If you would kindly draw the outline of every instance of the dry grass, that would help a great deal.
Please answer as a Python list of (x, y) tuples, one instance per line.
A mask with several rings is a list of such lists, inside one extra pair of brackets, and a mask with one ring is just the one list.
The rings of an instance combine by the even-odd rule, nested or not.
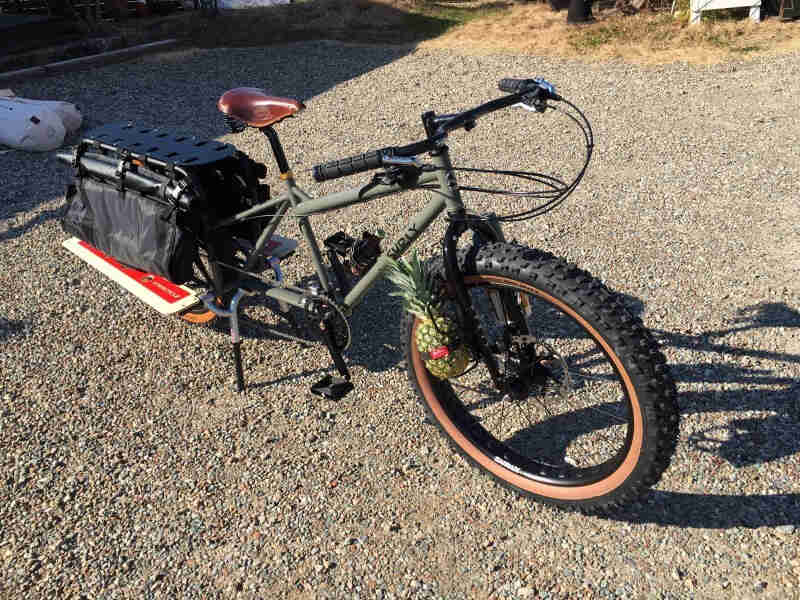
[(640, 63), (667, 63), (671, 62), (710, 63), (800, 49), (800, 22), (783, 23), (774, 18), (755, 25), (746, 18), (707, 19), (699, 26), (688, 27), (686, 14), (679, 20), (666, 13), (647, 13), (634, 16), (596, 12), (597, 23), (578, 26), (566, 25), (566, 12), (552, 12), (547, 4), (520, 4), (509, 1), (411, 0), (310, 0), (290, 5), (228, 12), (211, 19), (192, 12), (145, 20), (135, 19), (124, 25), (130, 38), (183, 37), (191, 45), (204, 47), (233, 46), (259, 46), (282, 42), (322, 38), (364, 43), (420, 43), (422, 47), (455, 49), (468, 53), (507, 52), (540, 54), (596, 60), (617, 58)]
[(452, 28), (474, 19), (492, 15), (511, 6), (511, 2), (505, 1), (445, 4), (439, 5), (417, 0), (307, 0), (302, 2), (276, 6), (224, 12), (211, 18), (194, 11), (144, 19), (133, 19), (117, 25), (132, 39), (175, 36), (185, 38), (191, 45), (203, 47), (260, 46), (276, 43), (322, 38), (365, 43), (410, 43), (439, 36)]
[(770, 19), (758, 24), (751, 23), (748, 18), (706, 19), (698, 26), (688, 26), (686, 13), (681, 20), (664, 13), (657, 14), (647, 13), (634, 16), (615, 14), (600, 14), (596, 23), (579, 26), (566, 25), (564, 12), (554, 13), (545, 4), (513, 6), (510, 10), (462, 25), (436, 38), (422, 43), (427, 47), (454, 48), (469, 52), (486, 52), (505, 51), (573, 57), (589, 60), (620, 58), (628, 61), (651, 64), (684, 61), (692, 63), (709, 63), (764, 54), (787, 52), (800, 49), (800, 23)]

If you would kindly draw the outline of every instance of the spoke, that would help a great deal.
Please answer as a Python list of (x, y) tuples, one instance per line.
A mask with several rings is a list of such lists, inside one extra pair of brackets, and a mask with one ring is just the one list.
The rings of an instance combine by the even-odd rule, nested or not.
[(451, 382), (451, 386), (455, 388), (459, 388), (464, 390), (468, 390), (474, 392), (478, 394), (483, 394), (492, 391), (486, 387), (479, 388), (475, 388), (459, 383)]
[(506, 418), (506, 407), (510, 398), (509, 394), (504, 394), (501, 399), (502, 405), (501, 414), (501, 418), (499, 430), (499, 435), (503, 435), (504, 430), (504, 426)]
[(588, 375), (583, 372), (570, 369), (568, 372), (572, 375), (574, 375), (583, 379), (591, 380), (596, 381), (610, 381), (614, 379), (612, 375)]
[(592, 410), (616, 420), (619, 424), (627, 424), (627, 420), (619, 416), (603, 410), (596, 407), (588, 407)]
[[(488, 422), (492, 418), (499, 412), (504, 416), (504, 409), (502, 405), (505, 397), (499, 397), (499, 399), (492, 402), (491, 404), (497, 405), (500, 404), (500, 408), (496, 407), (493, 411), (487, 412), (481, 420)], [(500, 423), (501, 427), (505, 419), (501, 419)], [(487, 405), (487, 410), (490, 405)]]
[(534, 397), (535, 401), (543, 408), (548, 417), (552, 419), (554, 415), (552, 413), (545, 403), (541, 401), (538, 397)]
[[(532, 429), (535, 429), (537, 425), (538, 424), (534, 423), (530, 416), (530, 413), (526, 406), (523, 410), (528, 421)], [(548, 416), (552, 417), (546, 407), (543, 404), (543, 407), (548, 414)]]
[[(518, 336), (527, 335), (519, 356), (504, 348), (495, 354), (503, 380), (529, 377), (527, 397), (517, 401), (505, 390), (497, 390), (489, 379), (484, 365), (478, 365), (472, 375), (448, 382), (454, 395), (460, 398), (460, 409), (471, 416), (479, 441), (484, 440), (491, 452), (498, 452), (518, 468), (547, 476), (567, 477), (576, 481), (596, 477), (599, 471), (593, 469), (612, 459), (625, 448), (626, 430), (629, 426), (630, 414), (617, 372), (604, 351), (582, 325), (538, 295), (526, 294), (515, 288), (489, 285), (470, 288), (472, 302), (488, 344), (498, 341), (510, 342), (508, 335)], [(521, 318), (519, 330), (511, 331), (509, 321)], [(530, 368), (526, 374), (516, 372), (526, 364)], [(493, 448), (499, 443), (507, 452)]]

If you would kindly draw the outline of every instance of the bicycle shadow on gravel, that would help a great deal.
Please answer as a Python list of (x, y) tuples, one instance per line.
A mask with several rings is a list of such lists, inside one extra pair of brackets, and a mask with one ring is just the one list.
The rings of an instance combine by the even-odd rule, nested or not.
[[(386, 280), (379, 280), (368, 292), (349, 320), (351, 345), (343, 354), (349, 368), (361, 367), (372, 373), (380, 373), (398, 366), (403, 359), (400, 341), (400, 320), (402, 316), (402, 302), (397, 298), (389, 295), (393, 286)], [(315, 324), (300, 309), (292, 308), (291, 313), (298, 325), (297, 330), (284, 318), (280, 316), (278, 304), (269, 298), (254, 298), (245, 304), (245, 315), (248, 308), (260, 307), (273, 315), (267, 323), (262, 324), (257, 321), (244, 321), (241, 326), (242, 334), (249, 339), (282, 342), (286, 342), (285, 334), (299, 338), (288, 342), (303, 347), (319, 345), (321, 351), (327, 354), (324, 344), (314, 331)], [(319, 369), (308, 369), (273, 380), (254, 382), (249, 387), (266, 387), (277, 383), (298, 381), (308, 376), (336, 371), (332, 360)], [(212, 326), (217, 331), (227, 335), (229, 331), (227, 320), (217, 319)], [(319, 281), (315, 276), (308, 276), (293, 284), (302, 288)]]
[(26, 337), (32, 328), (32, 324), (28, 321), (20, 320), (11, 320), (4, 317), (0, 316), (0, 342), (5, 342), (15, 338), (19, 338)]
[[(758, 368), (761, 361), (800, 363), (800, 355), (735, 346), (722, 340), (725, 336), (742, 331), (769, 327), (800, 328), (800, 312), (782, 303), (762, 303), (740, 309), (738, 318), (733, 327), (691, 334), (652, 329), (662, 346), (715, 354), (722, 357), (749, 358), (752, 365), (744, 366), (730, 362), (700, 362), (693, 364), (671, 364), (676, 382), (737, 385), (737, 389), (702, 390), (682, 393), (678, 400), (682, 416), (704, 412), (759, 411), (776, 413), (769, 416), (734, 418), (723, 424), (694, 432), (679, 440), (679, 444), (689, 444), (694, 450), (713, 454), (720, 463), (726, 462), (737, 468), (768, 463), (800, 452), (800, 383), (796, 378), (786, 377), (768, 368)], [(756, 527), (790, 525), (800, 526), (800, 493), (788, 492), (797, 485), (785, 475), (778, 475), (769, 483), (780, 493), (745, 495), (698, 494), (650, 490), (638, 504), (611, 515), (611, 519), (635, 522), (647, 522), (685, 527), (710, 528)], [(641, 312), (641, 301), (628, 297), (623, 300), (633, 312)]]
[[(63, 208), (40, 211), (36, 215), (21, 223), (13, 224), (10, 223), (13, 218), (16, 222), (15, 214), (11, 214), (8, 218), (8, 224), (5, 231), (0, 231), (0, 242), (13, 240), (26, 234), (27, 232), (43, 223), (52, 219), (59, 219), (63, 214)], [(63, 238), (67, 238), (66, 233)]]

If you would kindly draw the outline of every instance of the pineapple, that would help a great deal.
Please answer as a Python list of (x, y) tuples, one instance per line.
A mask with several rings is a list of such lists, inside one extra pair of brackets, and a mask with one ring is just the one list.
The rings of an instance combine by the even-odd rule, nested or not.
[(445, 379), (459, 376), (466, 370), (471, 360), (471, 356), (466, 346), (462, 344), (455, 348), (450, 345), (454, 340), (457, 329), (456, 323), (443, 314), (437, 297), (432, 274), (427, 272), (414, 250), (409, 262), (402, 258), (398, 261), (391, 260), (390, 269), (386, 276), (399, 289), (390, 295), (402, 297), (405, 310), (419, 318), (420, 322), (416, 328), (415, 339), (418, 350), (422, 353), (428, 353), (430, 358), (424, 362), (429, 372), (441, 379)]

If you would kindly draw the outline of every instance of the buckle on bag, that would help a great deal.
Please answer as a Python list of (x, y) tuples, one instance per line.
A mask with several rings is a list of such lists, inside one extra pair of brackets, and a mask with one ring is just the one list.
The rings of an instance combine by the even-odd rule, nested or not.
[(120, 150), (118, 154), (120, 159), (115, 170), (115, 176), (117, 179), (117, 191), (124, 192), (125, 188), (124, 184), (125, 174), (129, 167), (130, 155), (127, 150)]

